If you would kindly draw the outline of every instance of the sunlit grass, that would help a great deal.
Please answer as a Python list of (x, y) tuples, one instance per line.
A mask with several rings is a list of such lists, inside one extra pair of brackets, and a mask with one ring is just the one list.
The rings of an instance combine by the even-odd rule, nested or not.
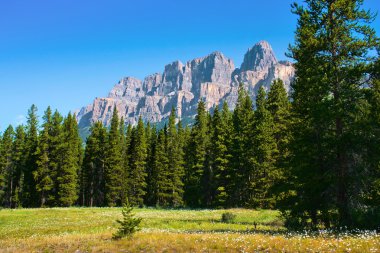
[[(268, 210), (252, 210), (240, 209), (218, 210), (168, 210), (143, 208), (145, 209), (135, 209), (136, 217), (143, 217), (142, 230), (130, 240), (111, 241), (112, 234), (116, 229), (116, 219), (121, 217), (121, 208), (53, 208), (51, 209), (27, 209), (11, 210), (5, 209), (0, 211), (0, 251), (9, 252), (74, 252), (78, 250), (82, 252), (120, 252), (124, 249), (130, 252), (176, 252), (180, 251), (191, 252), (255, 252), (259, 251), (286, 252), (380, 252), (380, 237), (373, 233), (362, 233), (358, 235), (346, 234), (338, 237), (327, 234), (325, 235), (313, 236), (306, 234), (295, 234), (287, 233), (284, 227), (279, 212)], [(225, 223), (221, 222), (222, 213), (229, 211), (235, 214), (237, 218), (231, 223)]]

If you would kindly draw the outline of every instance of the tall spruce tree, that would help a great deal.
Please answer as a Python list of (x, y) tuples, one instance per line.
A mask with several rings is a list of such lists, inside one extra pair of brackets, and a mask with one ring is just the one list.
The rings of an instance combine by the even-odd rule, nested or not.
[(107, 133), (106, 129), (101, 122), (95, 122), (90, 129), (90, 134), (88, 138), (87, 137), (85, 152), (82, 168), (81, 179), (82, 184), (81, 188), (82, 196), (82, 205), (89, 206), (103, 206), (105, 203), (105, 180), (104, 178), (105, 168), (107, 141)]
[(202, 179), (204, 176), (205, 165), (208, 139), (207, 132), (207, 113), (205, 108), (205, 104), (202, 100), (198, 104), (197, 114), (195, 118), (195, 123), (191, 130), (191, 137), (189, 142), (188, 153), (187, 165), (185, 177), (185, 191), (184, 196), (186, 204), (192, 207), (200, 207), (203, 203), (203, 190)]
[(50, 141), (49, 150), (50, 155), (49, 159), (50, 173), (50, 177), (54, 183), (54, 186), (49, 196), (48, 203), (51, 207), (52, 205), (56, 206), (59, 204), (57, 203), (58, 197), (58, 185), (59, 183), (57, 179), (60, 165), (61, 165), (61, 159), (62, 149), (65, 142), (65, 138), (63, 130), (63, 116), (56, 110), (52, 117), (52, 122), (51, 127), (49, 130), (49, 137)]
[(79, 134), (78, 126), (75, 117), (70, 112), (64, 120), (63, 125), (63, 130), (64, 142), (62, 146), (61, 155), (61, 161), (57, 175), (58, 189), (58, 195), (57, 202), (58, 206), (71, 206), (75, 203), (78, 198), (79, 189), (78, 184), (79, 183), (78, 176), (79, 169), (80, 165), (81, 149), (81, 140)]
[(273, 208), (275, 201), (274, 196), (269, 192), (276, 178), (275, 163), (275, 158), (278, 152), (274, 136), (274, 127), (272, 115), (267, 108), (266, 101), (266, 94), (264, 88), (260, 86), (256, 99), (256, 110), (254, 114), (253, 133), (253, 151), (252, 158), (253, 168), (249, 176), (251, 178), (250, 187), (250, 199), (249, 197), (250, 206), (264, 208)]
[(34, 105), (32, 105), (28, 112), (26, 130), (26, 141), (25, 154), (26, 160), (22, 179), (23, 183), (22, 194), (22, 207), (34, 207), (38, 206), (38, 195), (36, 189), (36, 185), (33, 174), (37, 167), (37, 161), (38, 157), (36, 153), (38, 145), (38, 124), (37, 107)]
[(166, 154), (168, 157), (168, 167), (170, 175), (171, 187), (170, 192), (171, 196), (170, 205), (177, 207), (183, 205), (183, 186), (184, 166), (182, 140), (183, 136), (179, 129), (176, 128), (176, 113), (174, 107), (173, 107), (170, 114), (167, 132), (167, 150)]
[(378, 43), (374, 29), (370, 28), (369, 23), (373, 20), (373, 16), (368, 12), (362, 9), (363, 0), (307, 0), (304, 5), (293, 4), (293, 12), (299, 16), (296, 33), (295, 44), (291, 47), (289, 56), (295, 60), (296, 78), (292, 85), (293, 108), (295, 119), (292, 133), (294, 137), (291, 144), (292, 158), (290, 167), (294, 176), (293, 184), (296, 195), (290, 198), (288, 204), (284, 209), (288, 225), (303, 227), (307, 226), (316, 227), (321, 224), (326, 227), (335, 226), (351, 226), (355, 223), (353, 213), (359, 211), (362, 206), (358, 198), (360, 192), (363, 187), (357, 178), (362, 178), (362, 172), (368, 169), (363, 153), (367, 148), (362, 140), (366, 137), (361, 127), (368, 117), (369, 107), (368, 100), (364, 97), (365, 91), (363, 82), (366, 78), (369, 64), (375, 59), (368, 54)]
[(213, 206), (222, 207), (225, 203), (227, 198), (226, 187), (226, 175), (228, 168), (228, 152), (226, 130), (226, 126), (218, 107), (216, 107), (213, 114), (212, 121), (212, 129), (210, 145), (210, 165), (213, 177), (211, 188), (212, 188), (212, 192), (211, 203)]
[(146, 174), (147, 172), (146, 180), (147, 186), (145, 198), (145, 203), (150, 206), (154, 206), (157, 202), (157, 198), (156, 194), (157, 186), (156, 181), (157, 183), (156, 167), (155, 167), (157, 162), (156, 159), (158, 158), (156, 154), (157, 148), (157, 130), (155, 125), (153, 125), (151, 131), (151, 136), (149, 140), (149, 152), (147, 157)]
[(22, 178), (23, 180), (23, 172), (25, 165), (26, 160), (25, 159), (25, 128), (22, 124), (16, 127), (15, 135), (15, 139), (13, 145), (12, 157), (14, 169), (14, 173), (12, 181), (10, 183), (10, 199), (9, 203), (11, 208), (16, 208), (21, 206), (20, 202), (22, 191), (21, 191), (23, 183)]
[(249, 195), (252, 168), (253, 140), (252, 132), (253, 110), (253, 106), (252, 101), (249, 96), (242, 83), (239, 87), (237, 103), (233, 113), (233, 142), (231, 163), (233, 179), (232, 177), (233, 186), (231, 184), (231, 193), (229, 201), (232, 206), (241, 206), (246, 205), (249, 201), (250, 193)]
[(126, 132), (126, 127), (125, 122), (123, 117), (121, 117), (119, 124), (119, 133), (120, 137), (121, 153), (121, 183), (122, 183), (121, 188), (121, 192), (120, 197), (121, 195), (121, 201), (122, 205), (126, 203), (127, 203), (128, 197), (128, 146)]
[(105, 195), (106, 205), (111, 206), (122, 205), (123, 199), (122, 200), (123, 192), (123, 175), (124, 175), (122, 155), (123, 149), (122, 136), (120, 132), (120, 128), (119, 124), (118, 113), (115, 106), (112, 117), (110, 129), (108, 135), (107, 151), (105, 173)]
[(137, 205), (142, 206), (143, 204), (144, 197), (146, 193), (146, 172), (147, 150), (147, 142), (145, 134), (145, 129), (144, 124), (140, 116), (137, 126), (132, 133), (131, 143), (129, 153), (130, 157), (129, 176), (129, 186), (130, 184), (129, 193), (129, 203), (132, 205)]
[[(380, 59), (379, 56), (375, 63), (371, 75), (370, 85), (368, 89), (368, 96), (371, 107), (370, 114), (368, 118), (369, 122), (363, 128), (367, 135), (368, 160), (370, 165), (373, 169), (368, 171), (364, 174), (362, 179), (365, 183), (366, 189), (360, 197), (367, 208), (359, 214), (361, 224), (354, 224), (359, 228), (369, 228), (376, 229), (380, 221), (380, 149), (379, 145), (380, 141)], [(380, 54), (380, 48), (378, 48), (378, 57)], [(373, 224), (372, 228), (370, 224)]]
[(220, 163), (226, 165), (223, 171), (216, 172), (216, 176), (218, 181), (218, 186), (216, 194), (215, 205), (222, 207), (227, 207), (231, 205), (231, 198), (229, 197), (233, 195), (233, 185), (234, 185), (232, 180), (233, 176), (232, 160), (233, 156), (233, 127), (232, 114), (228, 105), (226, 101), (224, 101), (221, 114), (221, 117), (223, 129), (223, 136), (224, 134), (223, 142), (226, 149), (223, 156), (227, 161), (222, 159), (223, 163)]
[(13, 188), (11, 184), (13, 183), (14, 171), (13, 159), (12, 155), (13, 148), (14, 130), (11, 125), (6, 128), (1, 140), (0, 161), (0, 205), (7, 206), (5, 207), (10, 207), (11, 203), (11, 199), (13, 194)]
[[(284, 186), (288, 180), (289, 174), (289, 170), (285, 169), (287, 163), (289, 159), (289, 144), (291, 137), (290, 127), (291, 123), (291, 105), (283, 82), (280, 78), (273, 81), (273, 82), (268, 93), (267, 102), (267, 107), (271, 114), (273, 118), (273, 132), (278, 152), (275, 157), (275, 180), (274, 185), (271, 190), (272, 194), (276, 195), (277, 200), (282, 200), (284, 196), (290, 194), (285, 192)], [(276, 202), (280, 205), (280, 203)]]
[(39, 197), (38, 204), (42, 207), (44, 207), (52, 189), (54, 188), (54, 183), (51, 177), (51, 172), (50, 159), (52, 158), (51, 149), (51, 135), (50, 137), (52, 126), (52, 112), (50, 106), (46, 110), (43, 117), (43, 128), (41, 132), (40, 131), (39, 141), (36, 153), (37, 157), (37, 169), (33, 173), (34, 179), (36, 183), (36, 189), (38, 193)]
[(155, 194), (154, 199), (156, 200), (155, 205), (160, 206), (170, 206), (172, 197), (172, 189), (171, 172), (169, 166), (168, 149), (167, 132), (167, 128), (166, 126), (159, 131), (156, 145), (156, 149), (154, 161), (153, 182), (155, 184), (153, 193)]

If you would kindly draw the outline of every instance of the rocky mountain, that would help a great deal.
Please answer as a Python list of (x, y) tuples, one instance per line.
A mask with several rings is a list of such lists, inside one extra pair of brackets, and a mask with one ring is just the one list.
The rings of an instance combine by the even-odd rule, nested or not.
[(119, 113), (119, 117), (123, 117), (126, 123), (135, 124), (140, 116), (147, 122), (160, 122), (169, 117), (172, 106), (176, 108), (178, 116), (183, 119), (192, 119), (196, 113), (197, 104), (200, 99), (204, 100), (208, 109), (221, 105), (225, 100), (232, 110), (236, 102), (239, 83), (243, 83), (253, 99), (261, 86), (268, 90), (273, 80), (279, 78), (283, 80), (287, 88), (294, 76), (294, 68), (290, 62), (278, 61), (269, 43), (265, 41), (260, 41), (247, 51), (240, 68), (235, 68), (233, 61), (219, 52), (214, 52), (204, 57), (189, 61), (184, 64), (178, 60), (165, 66), (163, 73), (156, 73), (148, 76), (141, 80), (131, 77), (125, 77), (116, 84), (109, 93), (107, 97), (97, 98), (89, 105), (77, 111), (77, 119), (82, 130), (88, 128), (93, 122), (100, 121), (109, 126), (114, 107), (116, 106)]

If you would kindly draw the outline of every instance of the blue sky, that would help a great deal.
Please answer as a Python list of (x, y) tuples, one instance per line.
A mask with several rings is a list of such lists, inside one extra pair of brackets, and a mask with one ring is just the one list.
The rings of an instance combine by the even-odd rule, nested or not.
[[(108, 92), (118, 80), (125, 76), (143, 77), (154, 72), (163, 72), (164, 65), (178, 59), (184, 62), (217, 50), (234, 60), (236, 66), (239, 66), (247, 49), (260, 40), (269, 40), (278, 58), (283, 60), (288, 44), (292, 43), (296, 24), (296, 16), (290, 13), (290, 4), (294, 1), (282, 0), (268, 0), (264, 1), (252, 0), (191, 0), (187, 1), (167, 0), (160, 1), (156, 0), (32, 0), (0, 0), (0, 131), (4, 130), (5, 125), (22, 123), (31, 104), (37, 104), (40, 116), (48, 105), (64, 114), (89, 103), (96, 97), (106, 96)], [(367, 0), (365, 6), (379, 12), (380, 6), (379, 0)], [(377, 19), (373, 27), (380, 27), (380, 18)]]

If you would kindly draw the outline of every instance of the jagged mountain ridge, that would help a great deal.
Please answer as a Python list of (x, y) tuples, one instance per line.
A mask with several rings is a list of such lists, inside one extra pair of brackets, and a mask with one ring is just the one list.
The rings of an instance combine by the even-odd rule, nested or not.
[(233, 61), (219, 52), (214, 52), (204, 57), (194, 59), (183, 64), (179, 60), (165, 66), (163, 73), (156, 73), (145, 77), (143, 81), (132, 77), (125, 77), (116, 84), (109, 93), (107, 97), (95, 99), (92, 104), (82, 108), (76, 112), (78, 122), (81, 129), (85, 129), (98, 120), (109, 126), (114, 107), (116, 106), (120, 117), (124, 118), (125, 122), (129, 124), (136, 124), (140, 115), (145, 122), (160, 122), (168, 118), (172, 106), (176, 107), (178, 118), (191, 118), (195, 116), (198, 102), (202, 98), (206, 103), (206, 109), (221, 105), (225, 100), (232, 110), (236, 104), (239, 83), (243, 83), (253, 99), (261, 86), (268, 90), (273, 80), (279, 78), (283, 80), (287, 89), (294, 76), (294, 68), (290, 62), (284, 61), (278, 61), (269, 43), (265, 41), (260, 41), (247, 51), (240, 68), (235, 68)]

